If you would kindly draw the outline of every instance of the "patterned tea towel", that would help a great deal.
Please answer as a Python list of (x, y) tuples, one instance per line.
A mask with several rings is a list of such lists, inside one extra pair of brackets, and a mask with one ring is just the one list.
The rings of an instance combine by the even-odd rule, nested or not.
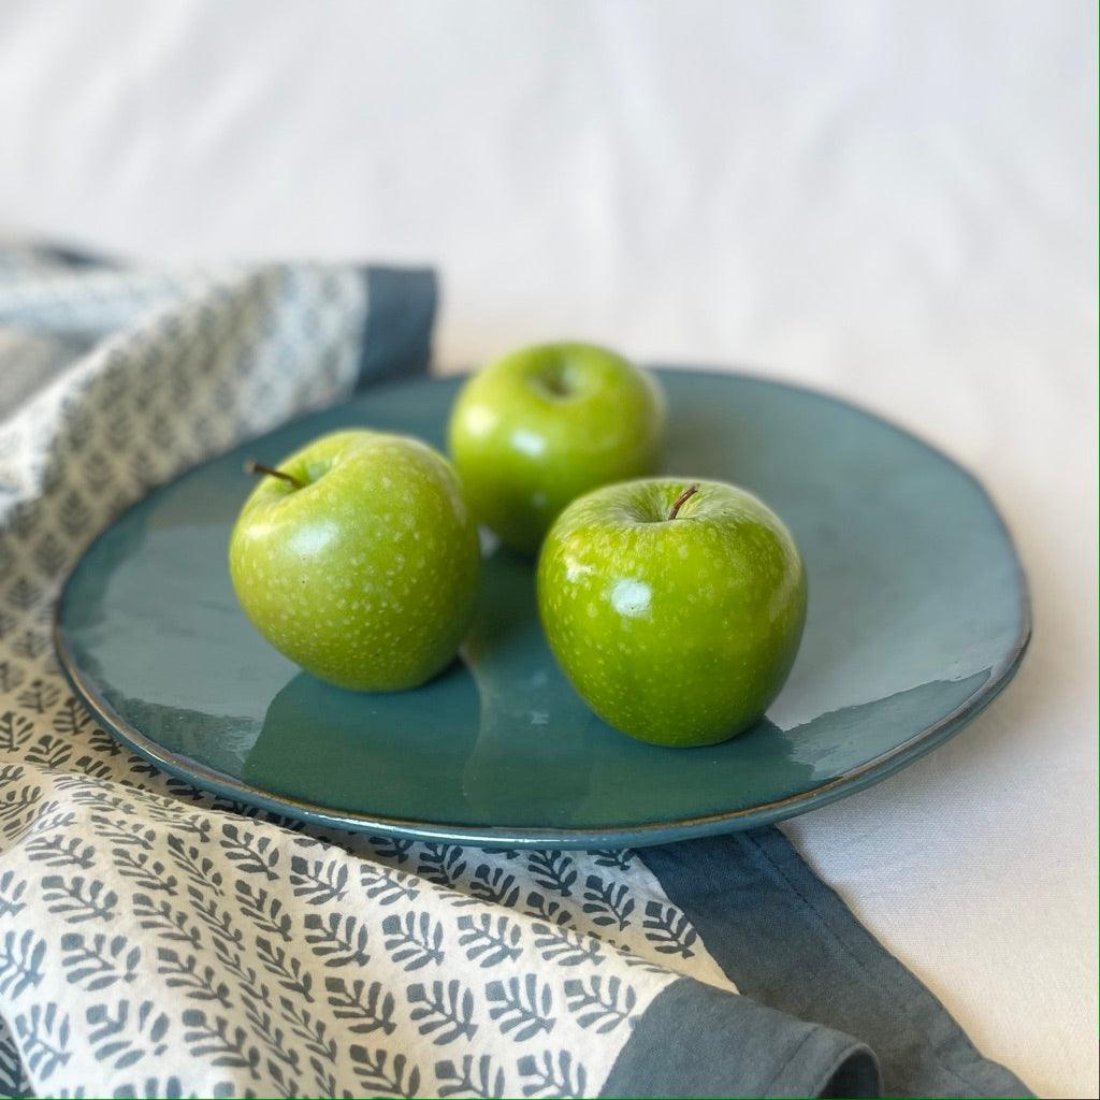
[(74, 700), (55, 664), (48, 628), (60, 581), (93, 535), (124, 507), (185, 467), (385, 375), (426, 369), (436, 291), (431, 272), (300, 265), (171, 274), (108, 267), (43, 250), (0, 254), (0, 1092), (8, 1096), (101, 1097), (405, 1096), (434, 1097), (1028, 1095), (1014, 1075), (982, 1058), (936, 1000), (873, 940), (774, 829), (636, 851), (575, 852), (496, 850), (324, 832), (202, 794), (122, 749)]

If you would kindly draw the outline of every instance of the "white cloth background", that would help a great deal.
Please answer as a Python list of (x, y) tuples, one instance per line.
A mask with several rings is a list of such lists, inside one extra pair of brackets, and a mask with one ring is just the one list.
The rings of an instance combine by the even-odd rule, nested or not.
[(108, 0), (84, 7), (50, 0), (7, 0), (0, 8), (0, 228), (9, 235), (48, 236), (153, 259), (282, 257), (426, 261), (440, 266), (447, 296), (436, 350), (440, 370), (459, 369), (527, 340), (571, 336), (602, 340), (638, 357), (747, 366), (853, 397), (937, 442), (983, 478), (1014, 528), (1032, 581), (1037, 626), (1032, 652), (1010, 691), (952, 743), (879, 787), (790, 823), (789, 835), (876, 934), (941, 997), (987, 1055), (1005, 1062), (1043, 1095), (1096, 1096), (1096, 597), (1096, 14), (1091, 2), (977, 2), (813, 3), (470, 0), (461, 4), (239, 0), (232, 4)]

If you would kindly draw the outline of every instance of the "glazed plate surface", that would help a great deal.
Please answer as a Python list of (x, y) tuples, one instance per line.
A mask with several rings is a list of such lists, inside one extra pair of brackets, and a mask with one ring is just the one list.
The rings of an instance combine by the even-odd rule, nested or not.
[(508, 846), (599, 847), (653, 844), (777, 821), (849, 794), (891, 773), (952, 735), (990, 701), (1015, 673), (1030, 634), (1026, 588), (1009, 535), (980, 485), (950, 460), (907, 433), (844, 402), (806, 390), (735, 374), (665, 370), (671, 427), (666, 472), (735, 481), (763, 497), (789, 525), (807, 561), (810, 597), (805, 638), (790, 680), (763, 723), (717, 747), (674, 751), (641, 744), (615, 732), (591, 714), (556, 668), (537, 623), (532, 565), (498, 550), (485, 560), (480, 615), (460, 661), (427, 687), (397, 695), (358, 695), (331, 688), (296, 669), (256, 635), (238, 608), (226, 569), (229, 528), (252, 484), (241, 468), (246, 456), (272, 463), (321, 433), (354, 425), (412, 433), (440, 447), (457, 380), (421, 380), (370, 390), (340, 407), (307, 417), (189, 472), (130, 509), (90, 546), (65, 587), (55, 624), (59, 658), (72, 683), (106, 728), (140, 754), (202, 788), (306, 821), (383, 834)]

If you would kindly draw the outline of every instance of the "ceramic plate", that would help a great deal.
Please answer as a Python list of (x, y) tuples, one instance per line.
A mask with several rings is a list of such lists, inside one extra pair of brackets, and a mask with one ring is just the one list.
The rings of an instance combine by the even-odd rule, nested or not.
[(789, 682), (764, 721), (744, 735), (716, 747), (672, 751), (636, 742), (607, 727), (590, 712), (559, 673), (540, 633), (530, 564), (498, 551), (485, 560), (481, 614), (462, 660), (425, 688), (396, 695), (360, 695), (331, 688), (299, 671), (256, 635), (238, 608), (227, 576), (226, 551), (231, 524), (252, 484), (241, 468), (246, 455), (273, 463), (321, 432), (358, 425), (415, 434), (440, 447), (457, 382), (421, 380), (369, 391), (340, 407), (304, 419), (189, 472), (136, 505), (95, 541), (69, 579), (59, 606), (55, 640), (66, 675), (102, 723), (135, 751), (201, 788), (303, 820), (369, 832), (510, 846), (603, 847), (650, 844), (773, 822), (840, 798), (884, 777), (953, 735), (1004, 687), (1021, 659), (1029, 634), (1029, 608), (1021, 571), (1010, 537), (981, 486), (954, 463), (912, 436), (855, 407), (817, 393), (742, 375), (662, 371), (670, 406), (669, 473), (733, 480), (762, 496), (787, 522), (806, 557), (810, 597), (804, 642)]

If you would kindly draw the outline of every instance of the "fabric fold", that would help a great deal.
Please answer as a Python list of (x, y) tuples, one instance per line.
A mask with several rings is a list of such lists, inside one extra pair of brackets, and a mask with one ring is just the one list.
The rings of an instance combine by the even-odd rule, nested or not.
[(688, 979), (680, 979), (657, 996), (617, 1058), (600, 1095), (608, 1097), (683, 1097), (706, 1096), (769, 1097), (875, 1097), (881, 1095), (878, 1067), (870, 1048), (849, 1036), (778, 1012), (743, 996), (737, 996)]
[(951, 1015), (919, 981), (882, 947), (827, 885), (817, 878), (778, 829), (768, 828), (643, 850), (642, 856), (670, 897), (688, 915), (724, 971), (745, 995), (802, 1020), (814, 1021), (859, 1037), (876, 1053), (886, 1096), (1030, 1096), (1028, 1088), (1009, 1070), (981, 1056)]

